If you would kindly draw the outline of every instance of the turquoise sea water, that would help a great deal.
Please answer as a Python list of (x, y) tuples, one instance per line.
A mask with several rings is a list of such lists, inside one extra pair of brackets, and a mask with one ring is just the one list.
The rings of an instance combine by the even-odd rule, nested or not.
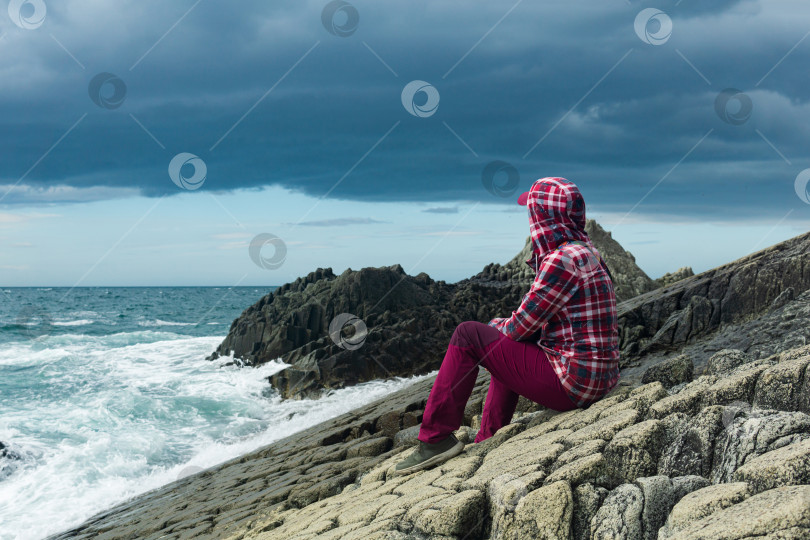
[(225, 336), (232, 320), (272, 288), (163, 287), (157, 288), (0, 288), (0, 441), (6, 445), (6, 457), (0, 457), (0, 540), (35, 539), (75, 526), (97, 512), (191, 472), (210, 467), (372, 401), (424, 377), (377, 381), (329, 393), (319, 400), (282, 401), (265, 379), (286, 366), (278, 360), (254, 369), (223, 365), (233, 359), (205, 360)]

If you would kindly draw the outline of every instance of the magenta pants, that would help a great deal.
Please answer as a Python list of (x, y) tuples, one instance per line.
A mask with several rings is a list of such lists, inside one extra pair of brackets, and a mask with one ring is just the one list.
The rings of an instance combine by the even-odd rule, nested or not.
[(544, 350), (533, 341), (514, 341), (492, 327), (478, 321), (466, 321), (457, 326), (451, 338), (448, 349), (428, 398), (418, 439), (427, 443), (435, 443), (444, 439), (460, 427), (465, 407), (474, 387), (480, 365), (491, 373), (491, 380), (485, 402), (480, 429), (475, 439), (476, 443), (487, 439), (511, 421), (520, 395), (551, 409), (565, 411), (576, 408), (575, 404), (565, 391), (551, 365)]

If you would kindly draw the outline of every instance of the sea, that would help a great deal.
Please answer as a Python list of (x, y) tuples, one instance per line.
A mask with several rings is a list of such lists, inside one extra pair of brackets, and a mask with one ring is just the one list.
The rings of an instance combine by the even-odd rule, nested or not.
[(211, 361), (205, 359), (222, 342), (234, 318), (275, 287), (55, 287), (51, 288), (0, 288), (0, 536), (0, 540), (37, 539), (75, 527), (91, 516), (142, 493), (213, 466), (371, 402), (431, 375), (375, 381), (328, 392), (318, 399), (282, 400), (266, 378), (288, 366), (278, 359), (255, 368), (238, 366), (230, 356)]

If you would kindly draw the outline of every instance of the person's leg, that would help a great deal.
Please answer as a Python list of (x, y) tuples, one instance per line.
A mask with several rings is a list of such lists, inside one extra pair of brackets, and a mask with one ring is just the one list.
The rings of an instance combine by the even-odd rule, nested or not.
[(544, 350), (532, 341), (516, 342), (502, 335), (499, 339), (486, 347), (480, 363), (491, 372), (491, 381), (485, 402), (480, 429), (475, 440), (476, 444), (489, 438), (502, 427), (510, 422), (515, 410), (520, 395), (549, 408), (560, 411), (576, 409), (575, 403), (569, 398), (552, 367)]
[(475, 438), (475, 443), (480, 442), (490, 437), (502, 427), (511, 421), (519, 399), (519, 394), (513, 391), (506, 385), (493, 376), (492, 376), (486, 396), (481, 422), (480, 428)]
[(482, 418), (482, 429), (475, 441), (484, 440), (511, 420), (517, 403), (518, 394), (555, 410), (569, 410), (575, 408), (575, 404), (567, 396), (542, 349), (533, 341), (513, 341), (496, 329), (478, 321), (467, 321), (458, 325), (448, 345), (448, 349), (428, 399), (425, 409), (418, 439), (427, 443), (436, 443), (446, 438), (461, 425), (464, 409), (473, 389), (480, 364), (489, 370), (495, 383), (491, 383)]
[[(471, 394), (479, 371), (478, 367), (482, 357), (486, 354), (485, 347), (496, 341), (502, 334), (497, 330), (484, 324), (473, 321), (466, 321), (458, 325), (453, 334), (438, 374), (428, 397), (419, 434), (418, 440), (428, 443), (436, 443), (444, 439), (460, 427), (463, 417), (463, 411)], [(493, 332), (481, 331), (479, 325), (487, 328)]]

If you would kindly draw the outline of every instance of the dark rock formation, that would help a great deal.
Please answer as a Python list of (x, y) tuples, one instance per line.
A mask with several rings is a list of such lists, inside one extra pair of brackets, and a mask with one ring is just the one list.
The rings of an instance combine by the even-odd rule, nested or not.
[(610, 269), (613, 279), (617, 299), (619, 303), (647, 292), (655, 290), (662, 285), (653, 280), (636, 264), (635, 257), (612, 238), (612, 234), (606, 231), (593, 220), (587, 220), (586, 225), (586, 231)]
[[(715, 376), (727, 376), (740, 367), (766, 359), (773, 354), (810, 343), (810, 288), (786, 304), (776, 309), (770, 309), (758, 317), (735, 324), (725, 324), (713, 333), (706, 334), (673, 352), (663, 350), (623, 362), (622, 377), (625, 381), (636, 381), (641, 379), (645, 371), (674, 356), (686, 355), (694, 361), (696, 375), (703, 373)], [(782, 395), (784, 399), (802, 400), (803, 396), (810, 396), (810, 386), (805, 390), (797, 389), (788, 395)], [(810, 411), (810, 397), (805, 398), (807, 410)], [(735, 389), (748, 391), (748, 387)], [(781, 399), (775, 394), (773, 399)], [(763, 402), (772, 398), (762, 398)]]
[[(445, 282), (431, 280), (424, 272), (414, 277), (407, 275), (400, 265), (380, 268), (348, 269), (337, 277), (328, 269), (320, 269), (291, 284), (284, 285), (266, 296), (235, 320), (228, 335), (212, 357), (234, 351), (234, 356), (250, 366), (277, 359), (293, 365), (272, 377), (272, 383), (286, 397), (318, 396), (322, 388), (337, 388), (368, 380), (430, 372), (440, 362), (450, 336), (462, 317), (473, 315), (466, 310), (454, 307), (452, 289)], [(362, 320), (367, 329), (364, 340), (351, 341), (347, 347), (339, 335), (329, 336), (329, 323), (342, 313), (350, 313)], [(343, 332), (356, 327), (344, 324)]]
[[(660, 355), (676, 351), (687, 352), (684, 347), (710, 335), (725, 327), (754, 320), (771, 311), (786, 308), (791, 295), (798, 296), (810, 288), (810, 233), (806, 233), (719, 267), (679, 281), (669, 286), (639, 295), (624, 302), (619, 306), (622, 358), (622, 367), (629, 366), (641, 357), (653, 353)], [(696, 358), (692, 355), (696, 365), (705, 365), (705, 357)], [(788, 289), (794, 290), (787, 298), (781, 295)], [(749, 347), (732, 346), (747, 351)]]
[(12, 474), (20, 465), (23, 459), (23, 455), (11, 449), (9, 445), (1, 441), (0, 442), (0, 481)]
[[(337, 277), (330, 268), (320, 268), (305, 277), (284, 285), (262, 298), (234, 321), (226, 338), (210, 358), (231, 354), (245, 364), (255, 366), (278, 358), (292, 366), (271, 377), (271, 383), (285, 397), (317, 397), (323, 389), (334, 389), (374, 379), (428, 372), (439, 367), (452, 333), (458, 324), (467, 320), (486, 322), (497, 316), (508, 316), (519, 304), (535, 277), (526, 262), (532, 252), (528, 236), (524, 248), (505, 265), (490, 263), (478, 274), (453, 284), (432, 280), (425, 272), (409, 277), (400, 265), (378, 268), (348, 269)], [(652, 290), (656, 285), (635, 263), (634, 258), (594, 221), (589, 219), (585, 228), (612, 271), (618, 300)], [(367, 330), (361, 347), (342, 347), (340, 335), (329, 336), (330, 323), (343, 312), (361, 319)]]
[(0, 441), (0, 459), (21, 460), (22, 456), (18, 453), (11, 449), (7, 444)]
[(683, 267), (672, 273), (667, 273), (660, 277), (654, 280), (658, 287), (656, 288), (666, 287), (681, 280), (695, 275), (691, 267)]
[[(496, 316), (508, 316), (519, 304), (535, 276), (525, 262), (532, 249), (527, 240), (523, 250), (505, 265), (489, 264), (478, 274), (453, 284), (433, 280), (425, 273), (409, 277), (400, 266), (347, 270), (337, 277), (328, 269), (319, 269), (266, 295), (234, 321), (227, 337), (211, 357), (230, 354), (251, 366), (278, 359), (293, 365), (270, 379), (284, 397), (316, 397), (323, 389), (338, 388), (377, 378), (425, 373), (439, 367), (454, 328), (464, 320), (488, 321)], [(785, 333), (786, 326), (794, 325), (795, 347), (810, 337), (809, 326), (800, 322), (810, 286), (810, 232), (700, 274), (683, 277), (660, 289), (636, 266), (633, 257), (591, 219), (585, 227), (613, 273), (618, 297), (633, 295), (618, 305), (622, 376), (637, 376), (633, 368), (647, 369), (681, 349), (690, 356), (699, 374), (710, 355), (725, 347), (751, 354), (771, 354), (772, 332)], [(340, 346), (340, 335), (329, 336), (329, 324), (341, 313), (350, 313), (364, 322), (367, 332), (361, 347)], [(693, 376), (685, 372), (666, 378), (665, 385), (675, 385)], [(796, 316), (783, 321), (792, 310)]]
[(655, 381), (659, 381), (667, 388), (671, 388), (680, 384), (691, 381), (694, 375), (694, 365), (692, 359), (687, 355), (681, 355), (665, 360), (658, 364), (654, 365), (646, 370), (642, 378), (642, 384), (650, 383)]

